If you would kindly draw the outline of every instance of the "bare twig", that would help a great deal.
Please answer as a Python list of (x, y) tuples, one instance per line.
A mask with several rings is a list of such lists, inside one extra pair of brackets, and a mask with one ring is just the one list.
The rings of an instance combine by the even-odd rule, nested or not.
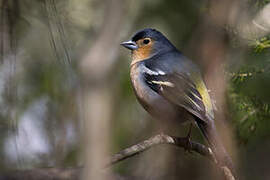
[[(132, 157), (149, 149), (157, 145), (167, 144), (171, 145), (175, 145), (175, 146), (184, 148), (197, 153), (207, 158), (215, 163), (221, 170), (226, 180), (235, 180), (235, 179), (231, 172), (229, 168), (223, 166), (219, 166), (210, 148), (202, 144), (195, 142), (191, 141), (187, 142), (187, 138), (170, 136), (165, 134), (159, 134), (154, 136), (153, 136), (148, 139), (141, 142), (135, 145), (129, 147), (113, 155), (109, 161), (106, 166), (107, 167), (122, 161), (123, 160)], [(79, 179), (81, 172), (82, 168), (69, 168), (65, 169), (55, 168), (44, 168), (42, 169), (35, 169), (26, 171), (22, 170), (18, 170), (14, 172), (6, 173), (4, 175), (0, 175), (0, 179), (10, 178), (12, 177), (14, 180), (19, 179), (36, 179), (40, 180), (47, 179)], [(124, 178), (119, 178), (122, 179)]]
[(177, 137), (171, 136), (164, 134), (160, 134), (153, 136), (148, 139), (127, 148), (117, 153), (112, 156), (110, 161), (107, 165), (107, 167), (111, 165), (115, 164), (125, 159), (132, 157), (149, 149), (157, 145), (166, 144), (175, 145), (175, 146), (184, 148), (197, 153), (201, 155), (206, 157), (215, 163), (221, 170), (226, 180), (235, 180), (235, 179), (230, 170), (228, 167), (220, 166), (219, 165), (215, 158), (213, 153), (211, 149), (202, 144), (196, 142), (190, 141), (188, 142), (186, 137)]
[[(186, 148), (187, 146), (187, 138), (175, 137), (164, 134), (159, 134), (132, 146), (125, 149), (113, 155), (108, 165), (112, 165), (130, 157), (134, 156), (147, 150), (154, 146), (162, 144), (166, 144), (175, 145), (179, 147)], [(214, 157), (212, 153), (211, 149), (201, 144), (191, 141), (190, 140), (190, 145), (189, 150), (193, 151), (207, 157), (208, 158), (214, 161)]]

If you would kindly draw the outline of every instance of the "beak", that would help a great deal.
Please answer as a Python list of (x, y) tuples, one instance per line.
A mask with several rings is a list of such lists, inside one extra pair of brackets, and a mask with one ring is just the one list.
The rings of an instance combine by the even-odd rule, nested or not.
[(130, 41), (123, 42), (119, 45), (121, 45), (126, 48), (131, 50), (135, 50), (139, 48), (138, 47), (137, 45), (134, 41), (128, 40)]

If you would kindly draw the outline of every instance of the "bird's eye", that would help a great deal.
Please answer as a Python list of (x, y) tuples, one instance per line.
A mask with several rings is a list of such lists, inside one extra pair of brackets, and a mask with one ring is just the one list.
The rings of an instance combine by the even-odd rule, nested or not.
[(147, 44), (151, 41), (148, 39), (144, 39), (143, 42), (145, 44)]

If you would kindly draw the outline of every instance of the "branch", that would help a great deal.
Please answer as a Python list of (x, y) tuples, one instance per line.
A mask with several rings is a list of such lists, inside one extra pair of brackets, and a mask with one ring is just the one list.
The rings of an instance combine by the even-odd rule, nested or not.
[[(127, 148), (112, 156), (110, 162), (105, 166), (107, 167), (111, 165), (115, 164), (125, 159), (132, 157), (149, 149), (157, 145), (166, 144), (174, 145), (180, 147), (187, 149), (187, 142), (188, 144), (187, 138), (177, 137), (170, 136), (165, 134), (158, 134), (144, 141), (132, 146)], [(196, 142), (190, 141), (190, 146), (189, 144), (188, 150), (195, 152), (201, 155), (206, 157), (210, 160), (214, 162), (221, 170), (226, 180), (235, 180), (234, 175), (233, 177), (232, 173), (228, 167), (220, 166), (216, 160), (212, 151), (210, 148)]]
[[(187, 138), (175, 137), (164, 134), (158, 134), (144, 141), (132, 146), (125, 149), (116, 154), (113, 155), (110, 162), (109, 162), (107, 166), (109, 166), (117, 163), (125, 159), (132, 157), (149, 149), (154, 146), (162, 144), (167, 144), (174, 145), (179, 147), (186, 148), (187, 146)], [(211, 149), (201, 144), (191, 141), (190, 140), (190, 145), (189, 150), (190, 150), (208, 158), (214, 161), (214, 157), (212, 152)]]
[[(33, 180), (31, 179), (40, 180), (49, 179), (60, 180), (79, 179), (82, 172), (82, 168), (42, 168), (44, 169), (21, 170), (13, 171), (2, 174), (0, 174), (0, 179), (15, 179), (13, 180), (22, 179), (26, 179)], [(149, 149), (157, 145), (165, 144), (174, 145), (178, 147), (187, 148), (187, 138), (175, 137), (164, 134), (158, 134), (144, 141), (132, 146), (127, 148), (112, 156), (109, 162), (106, 166), (107, 167), (111, 165), (115, 164), (125, 159), (132, 157)], [(235, 180), (235, 179), (230, 170), (226, 167), (219, 166), (210, 148), (196, 142), (190, 141), (190, 144), (188, 148), (190, 151), (195, 152), (207, 158), (216, 164), (221, 170), (226, 180)], [(119, 175), (114, 174), (115, 179), (131, 179), (129, 178), (125, 178)], [(135, 177), (132, 179), (136, 179)]]

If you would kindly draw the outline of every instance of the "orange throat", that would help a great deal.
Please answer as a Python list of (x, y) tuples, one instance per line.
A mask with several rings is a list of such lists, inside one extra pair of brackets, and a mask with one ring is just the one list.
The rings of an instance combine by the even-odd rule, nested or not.
[(132, 65), (136, 63), (144, 60), (150, 57), (151, 56), (152, 48), (150, 47), (140, 47), (139, 49), (132, 51), (132, 60), (131, 65)]

